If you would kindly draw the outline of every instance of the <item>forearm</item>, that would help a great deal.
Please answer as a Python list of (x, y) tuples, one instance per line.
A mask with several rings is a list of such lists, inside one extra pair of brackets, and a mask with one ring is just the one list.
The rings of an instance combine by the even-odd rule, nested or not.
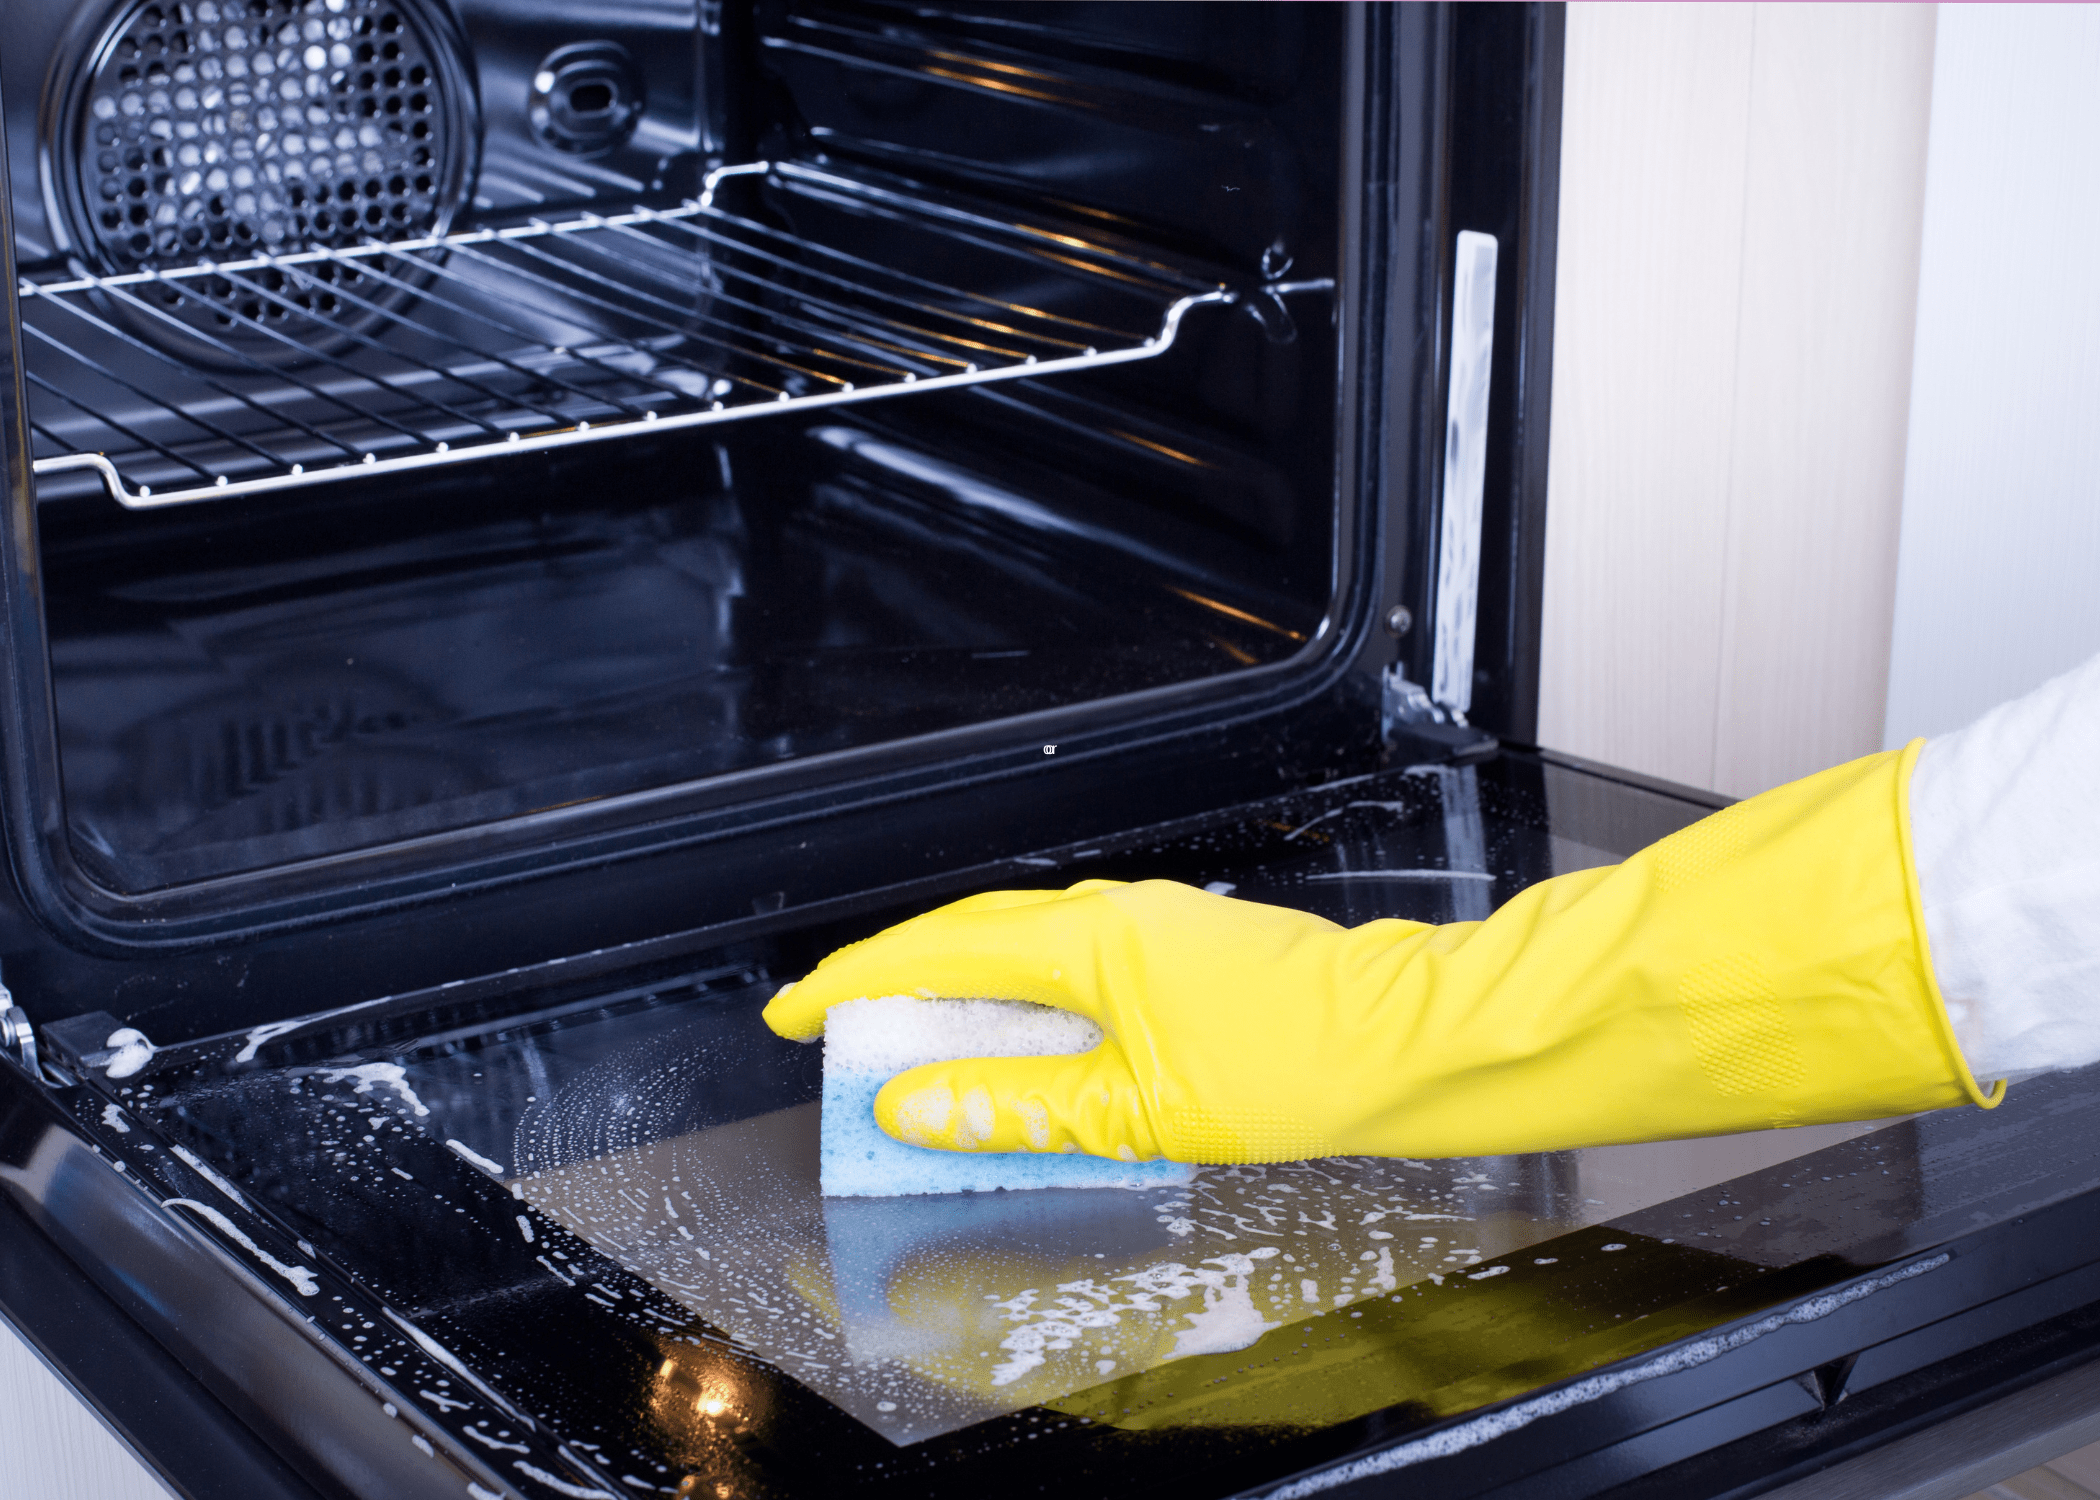
[(1912, 839), (1933, 967), (1957, 1036), (1973, 1072), (1985, 1080), (2100, 1062), (2100, 656), (2095, 659), (1925, 747), (1911, 785)]

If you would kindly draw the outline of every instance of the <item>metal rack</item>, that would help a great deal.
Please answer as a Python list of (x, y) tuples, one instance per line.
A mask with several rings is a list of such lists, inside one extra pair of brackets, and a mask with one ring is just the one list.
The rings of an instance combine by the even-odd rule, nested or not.
[[(699, 197), (669, 211), (648, 209), (135, 273), (19, 283), (35, 472), (43, 480), (87, 470), (125, 507), (155, 508), (850, 403), (1156, 358), (1171, 347), (1190, 308), (1238, 301), (1244, 294), (1051, 227), (1010, 222), (796, 165), (757, 163), (714, 170)], [(1264, 300), (1332, 283), (1277, 283), (1258, 289)]]

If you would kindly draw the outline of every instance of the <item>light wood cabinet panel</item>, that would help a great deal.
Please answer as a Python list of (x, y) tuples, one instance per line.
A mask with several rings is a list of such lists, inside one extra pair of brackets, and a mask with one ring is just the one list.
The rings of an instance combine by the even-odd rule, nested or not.
[(1935, 25), (1932, 6), (1751, 6), (1577, 3), (1568, 21), (1540, 736), (1545, 744), (1696, 785), (1744, 795), (1878, 747), (1886, 689)]
[(0, 1456), (0, 1500), (171, 1500), (170, 1492), (6, 1323), (0, 1319)]

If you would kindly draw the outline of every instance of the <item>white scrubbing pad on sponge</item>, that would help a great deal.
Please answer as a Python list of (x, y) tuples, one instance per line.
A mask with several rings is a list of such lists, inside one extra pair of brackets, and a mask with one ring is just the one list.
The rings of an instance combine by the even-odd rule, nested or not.
[(1192, 1169), (1174, 1162), (1126, 1162), (1085, 1155), (951, 1152), (903, 1144), (885, 1134), (874, 1120), (874, 1096), (891, 1076), (921, 1064), (966, 1058), (1056, 1055), (1089, 1051), (1103, 1039), (1100, 1029), (1088, 1018), (1050, 1007), (998, 1000), (934, 1000), (891, 995), (832, 1006), (826, 1017), (821, 1138), (821, 1188), (826, 1196), (873, 1197), (1057, 1187), (1151, 1187), (1186, 1183)]

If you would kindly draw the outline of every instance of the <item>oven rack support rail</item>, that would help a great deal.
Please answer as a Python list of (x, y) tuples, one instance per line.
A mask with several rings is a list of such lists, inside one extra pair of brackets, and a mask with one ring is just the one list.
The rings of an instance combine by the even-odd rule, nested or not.
[[(699, 196), (674, 209), (534, 220), (519, 225), (128, 273), (18, 283), (36, 476), (90, 471), (123, 507), (155, 509), (931, 392), (1155, 359), (1170, 350), (1192, 308), (1252, 301), (1266, 328), (1289, 327), (1282, 297), (1333, 288), (1332, 280), (1282, 281), (1240, 291), (1050, 227), (1015, 223), (794, 164), (757, 162), (712, 170)], [(831, 228), (828, 240), (791, 232), (722, 201), (726, 190), (763, 185)], [(952, 267), (966, 274), (937, 281), (919, 267)], [(868, 251), (839, 248), (858, 234)]]

